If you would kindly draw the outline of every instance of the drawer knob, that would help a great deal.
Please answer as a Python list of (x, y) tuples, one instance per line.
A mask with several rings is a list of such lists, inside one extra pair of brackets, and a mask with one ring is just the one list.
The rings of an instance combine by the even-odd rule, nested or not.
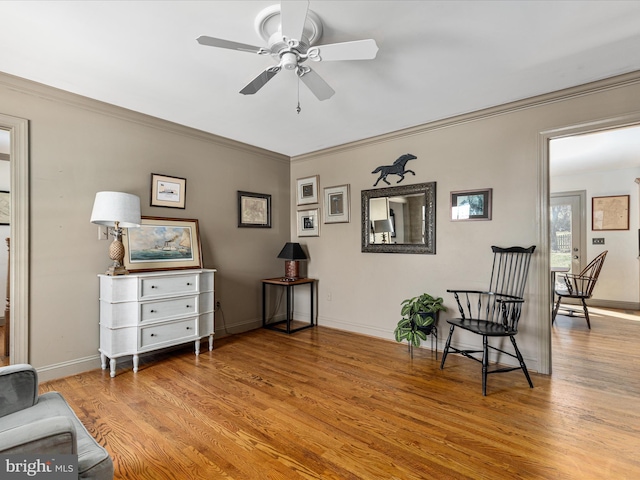
[(190, 308), (191, 306), (190, 305), (186, 305), (186, 308)]
[(155, 333), (151, 333), (150, 335), (151, 337), (155, 337), (157, 335)]
[(187, 286), (191, 286), (193, 284), (191, 282), (187, 282)]
[(186, 329), (189, 330), (192, 328), (188, 326), (187, 325)]
[(154, 285), (152, 285), (151, 288), (153, 289), (158, 288)]
[(156, 313), (157, 311), (152, 309), (151, 311), (150, 309), (150, 313)]

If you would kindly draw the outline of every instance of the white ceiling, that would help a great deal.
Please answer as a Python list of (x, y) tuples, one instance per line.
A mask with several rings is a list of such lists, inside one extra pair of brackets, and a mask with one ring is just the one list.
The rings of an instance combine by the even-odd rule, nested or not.
[(302, 84), (300, 90), (301, 114), (296, 113), (298, 85), (294, 73), (283, 71), (255, 95), (239, 95), (239, 90), (274, 61), (270, 57), (198, 45), (196, 37), (206, 35), (259, 46), (265, 43), (254, 30), (254, 18), (264, 8), (278, 1), (0, 1), (0, 71), (291, 156), (301, 154), (640, 69), (640, 1), (310, 1), (310, 7), (324, 22), (323, 44), (373, 38), (380, 48), (376, 60), (315, 63), (314, 68), (337, 93), (327, 101), (319, 102)]

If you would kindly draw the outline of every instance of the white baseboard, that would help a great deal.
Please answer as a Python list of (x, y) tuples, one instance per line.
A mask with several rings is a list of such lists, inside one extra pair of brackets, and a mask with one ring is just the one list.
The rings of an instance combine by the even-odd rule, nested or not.
[(101, 368), (100, 356), (97, 353), (96, 355), (56, 364), (52, 364), (47, 366), (36, 368), (39, 381), (47, 381), (74, 375)]

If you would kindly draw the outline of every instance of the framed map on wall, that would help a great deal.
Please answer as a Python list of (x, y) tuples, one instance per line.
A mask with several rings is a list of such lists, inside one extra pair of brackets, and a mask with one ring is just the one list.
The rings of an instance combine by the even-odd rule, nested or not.
[(629, 195), (592, 197), (592, 231), (613, 230), (629, 230)]

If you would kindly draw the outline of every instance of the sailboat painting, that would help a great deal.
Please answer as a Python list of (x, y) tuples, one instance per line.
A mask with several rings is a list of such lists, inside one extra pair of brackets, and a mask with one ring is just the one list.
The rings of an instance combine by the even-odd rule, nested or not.
[(140, 271), (179, 268), (201, 268), (200, 247), (197, 226), (197, 220), (163, 219), (158, 217), (142, 217), (141, 226), (127, 229), (125, 264), (129, 270), (135, 270)]

